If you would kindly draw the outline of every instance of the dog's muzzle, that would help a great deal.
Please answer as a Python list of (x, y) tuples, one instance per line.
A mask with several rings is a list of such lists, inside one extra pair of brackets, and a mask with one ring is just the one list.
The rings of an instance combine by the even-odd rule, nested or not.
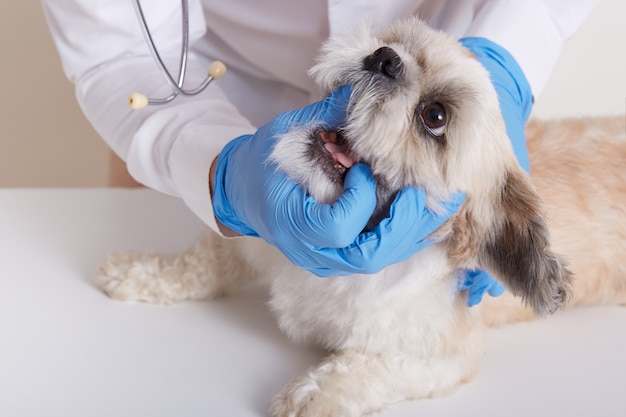
[(392, 48), (388, 47), (381, 47), (368, 56), (363, 59), (363, 70), (381, 74), (394, 80), (401, 76), (404, 68), (402, 60)]

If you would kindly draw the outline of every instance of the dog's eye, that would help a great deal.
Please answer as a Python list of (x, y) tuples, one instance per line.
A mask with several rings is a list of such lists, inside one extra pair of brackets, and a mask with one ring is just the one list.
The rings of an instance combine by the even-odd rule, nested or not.
[(424, 103), (420, 104), (421, 114), (420, 112), (421, 121), (428, 132), (435, 137), (442, 137), (447, 123), (447, 115), (444, 106), (436, 102), (434, 103)]

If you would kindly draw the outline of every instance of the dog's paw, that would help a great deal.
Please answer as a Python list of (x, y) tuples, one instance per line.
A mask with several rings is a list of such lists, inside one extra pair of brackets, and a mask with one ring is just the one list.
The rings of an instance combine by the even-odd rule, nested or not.
[(274, 400), (272, 406), (272, 417), (357, 417), (358, 414), (344, 406), (335, 398), (328, 393), (324, 391), (311, 379), (307, 380), (303, 379), (288, 386)]
[(181, 285), (179, 280), (169, 278), (166, 266), (167, 260), (163, 256), (153, 253), (123, 252), (111, 254), (98, 270), (96, 277), (96, 284), (111, 298), (122, 301), (140, 301), (158, 304), (167, 304), (177, 301)]
[(537, 315), (541, 317), (551, 314), (563, 308), (567, 302), (572, 296), (572, 285), (573, 277), (567, 266), (567, 262), (557, 256), (555, 256), (546, 261), (542, 270), (546, 271), (542, 279), (537, 281), (536, 287), (532, 288), (530, 292), (525, 298), (526, 303), (531, 306)]
[(272, 416), (277, 417), (358, 417), (378, 410), (387, 403), (390, 398), (385, 390), (372, 389), (372, 385), (378, 387), (387, 384), (393, 385), (392, 381), (387, 380), (389, 374), (384, 371), (378, 358), (352, 351), (346, 351), (331, 355), (317, 366), (312, 368), (302, 376), (288, 384), (274, 400), (272, 404)]

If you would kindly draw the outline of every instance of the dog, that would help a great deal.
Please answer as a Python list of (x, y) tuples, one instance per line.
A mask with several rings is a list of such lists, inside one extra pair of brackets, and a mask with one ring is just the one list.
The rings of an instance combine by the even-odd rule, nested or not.
[[(565, 307), (584, 304), (626, 304), (626, 175), (621, 164), (626, 158), (625, 126), (622, 118), (530, 122), (526, 131), (533, 179), (517, 164), (489, 75), (473, 55), (456, 40), (413, 17), (402, 20), (376, 36), (365, 28), (327, 40), (311, 73), (323, 92), (347, 84), (353, 85), (346, 123), (339, 132), (331, 132), (318, 125), (298, 127), (280, 137), (269, 158), (320, 202), (331, 203), (343, 192), (342, 177), (353, 162), (367, 162), (376, 178), (378, 205), (367, 228), (372, 228), (387, 215), (396, 191), (411, 185), (426, 189), (428, 209), (438, 213), (440, 203), (459, 191), (467, 196), (459, 210), (429, 237), (435, 242), (406, 260), (374, 274), (321, 279), (291, 264), (273, 247), (256, 238), (224, 239), (208, 230), (193, 247), (178, 255), (132, 252), (111, 254), (98, 271), (97, 283), (111, 298), (168, 304), (185, 299), (205, 299), (227, 294), (252, 281), (264, 284), (270, 293), (269, 305), (283, 331), (295, 341), (316, 344), (329, 352), (324, 361), (285, 386), (272, 402), (273, 417), (363, 416), (396, 402), (444, 395), (473, 377), (484, 344), (484, 326), (545, 316)], [(484, 269), (507, 287), (508, 293), (468, 309), (466, 292), (457, 290), (464, 269)]]

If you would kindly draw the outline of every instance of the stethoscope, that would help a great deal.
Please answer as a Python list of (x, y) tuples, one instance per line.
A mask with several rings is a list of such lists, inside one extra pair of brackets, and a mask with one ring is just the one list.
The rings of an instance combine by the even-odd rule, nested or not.
[(173, 90), (171, 94), (164, 98), (149, 98), (140, 93), (134, 93), (129, 96), (128, 103), (131, 108), (136, 110), (141, 109), (149, 105), (156, 105), (169, 103), (180, 94), (191, 96), (196, 95), (201, 92), (214, 80), (222, 76), (226, 71), (225, 65), (219, 61), (215, 61), (209, 66), (208, 75), (196, 88), (190, 89), (184, 89), (183, 86), (186, 72), (187, 58), (189, 47), (189, 29), (188, 6), (187, 0), (181, 0), (182, 18), (182, 40), (181, 55), (178, 75), (178, 79), (176, 82), (163, 62), (157, 50), (149, 29), (142, 9), (139, 0), (133, 0), (138, 20), (148, 47), (157, 65), (164, 77), (167, 83)]

